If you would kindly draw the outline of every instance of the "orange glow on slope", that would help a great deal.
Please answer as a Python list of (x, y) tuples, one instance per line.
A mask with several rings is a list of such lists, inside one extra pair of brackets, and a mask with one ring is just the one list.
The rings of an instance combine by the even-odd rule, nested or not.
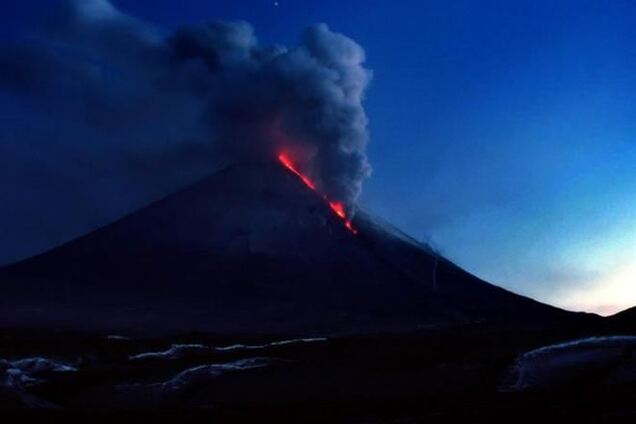
[[(278, 157), (279, 161), (289, 170), (301, 179), (304, 184), (312, 190), (317, 192), (316, 185), (307, 177), (297, 170), (295, 166), (288, 156), (284, 153), (280, 153)], [(336, 215), (343, 220), (346, 228), (354, 234), (357, 234), (357, 231), (352, 225), (351, 221), (347, 219), (344, 206), (341, 202), (330, 201), (325, 195), (321, 195), (327, 202), (329, 206)]]
[(350, 230), (353, 234), (357, 234), (358, 231), (353, 227), (351, 221), (347, 220), (345, 222), (345, 227)]
[(299, 177), (303, 182), (306, 185), (313, 190), (316, 191), (316, 187), (313, 182), (306, 177), (297, 170), (287, 156), (282, 152), (278, 157), (279, 161), (287, 168)]
[(331, 202), (330, 200), (329, 205), (330, 207), (340, 218), (345, 219), (346, 217), (344, 210), (344, 208), (342, 204), (338, 202)]

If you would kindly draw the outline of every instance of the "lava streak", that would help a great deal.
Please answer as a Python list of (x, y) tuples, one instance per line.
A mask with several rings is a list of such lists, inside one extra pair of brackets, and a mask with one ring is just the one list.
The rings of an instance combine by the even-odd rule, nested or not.
[[(280, 153), (278, 157), (279, 161), (289, 170), (301, 179), (304, 184), (312, 190), (317, 192), (316, 185), (307, 177), (298, 170), (290, 159), (286, 153)], [(351, 221), (347, 218), (344, 206), (341, 202), (332, 201), (327, 198), (327, 196), (323, 194), (322, 196), (328, 204), (331, 210), (343, 221), (346, 228), (354, 234), (357, 234), (357, 231), (352, 225)]]
[(297, 170), (286, 154), (282, 153), (278, 157), (279, 161), (287, 168), (299, 177), (303, 182), (307, 186), (316, 192), (316, 187), (314, 183), (301, 173)]
[(346, 218), (346, 214), (345, 214), (343, 205), (341, 204), (342, 203), (329, 201), (328, 203), (330, 207), (340, 218), (344, 219)]

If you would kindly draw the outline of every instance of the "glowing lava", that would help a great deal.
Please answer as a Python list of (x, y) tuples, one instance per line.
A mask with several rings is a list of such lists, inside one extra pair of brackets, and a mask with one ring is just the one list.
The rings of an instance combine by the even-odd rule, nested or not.
[(344, 210), (344, 208), (342, 204), (338, 202), (330, 202), (332, 201), (328, 202), (328, 203), (330, 207), (340, 218), (345, 219), (346, 217)]
[(303, 182), (306, 185), (313, 190), (316, 191), (316, 187), (313, 182), (306, 177), (297, 170), (287, 156), (282, 152), (278, 157), (279, 161), (287, 168), (299, 177)]
[[(316, 185), (307, 177), (298, 170), (290, 159), (285, 153), (281, 153), (278, 157), (279, 161), (289, 170), (301, 179), (304, 184), (312, 190), (317, 192)], [(357, 231), (352, 225), (351, 221), (347, 219), (344, 206), (341, 202), (331, 201), (325, 195), (321, 195), (327, 202), (330, 208), (339, 218), (343, 220), (346, 228), (354, 234), (357, 234)]]

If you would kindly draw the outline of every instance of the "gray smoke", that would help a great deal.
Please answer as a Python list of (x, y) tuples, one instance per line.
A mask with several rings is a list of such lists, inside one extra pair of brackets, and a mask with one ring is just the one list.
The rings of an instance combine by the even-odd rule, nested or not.
[(0, 50), (0, 89), (23, 99), (54, 123), (51, 138), (69, 149), (69, 140), (78, 143), (124, 169), (129, 165), (140, 164), (153, 170), (146, 173), (147, 178), (164, 178), (171, 173), (170, 168), (209, 167), (228, 162), (275, 159), (279, 152), (287, 151), (328, 197), (342, 201), (352, 209), (370, 169), (365, 152), (368, 137), (367, 120), (361, 101), (371, 73), (363, 67), (364, 50), (353, 41), (322, 24), (307, 28), (298, 46), (260, 46), (250, 25), (244, 22), (212, 22), (165, 32), (119, 11), (106, 0), (78, 0), (66, 3), (58, 18), (48, 24), (42, 36)]

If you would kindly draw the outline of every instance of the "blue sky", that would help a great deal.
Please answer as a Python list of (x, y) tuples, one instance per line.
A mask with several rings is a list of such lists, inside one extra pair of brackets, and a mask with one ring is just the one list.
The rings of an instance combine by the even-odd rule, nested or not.
[[(364, 186), (361, 204), (419, 239), (429, 241), (445, 255), (474, 274), (508, 289), (568, 308), (608, 313), (636, 304), (636, 100), (636, 3), (629, 1), (284, 1), (187, 1), (151, 0), (114, 0), (115, 5), (133, 15), (167, 29), (211, 19), (246, 20), (253, 25), (260, 42), (293, 45), (304, 27), (320, 21), (352, 38), (364, 47), (373, 77), (365, 104), (370, 122), (369, 154), (374, 173)], [(0, 32), (5, 40), (20, 37), (33, 21), (45, 20), (55, 1), (28, 1), (8, 5)], [(4, 104), (5, 115), (12, 109)]]

